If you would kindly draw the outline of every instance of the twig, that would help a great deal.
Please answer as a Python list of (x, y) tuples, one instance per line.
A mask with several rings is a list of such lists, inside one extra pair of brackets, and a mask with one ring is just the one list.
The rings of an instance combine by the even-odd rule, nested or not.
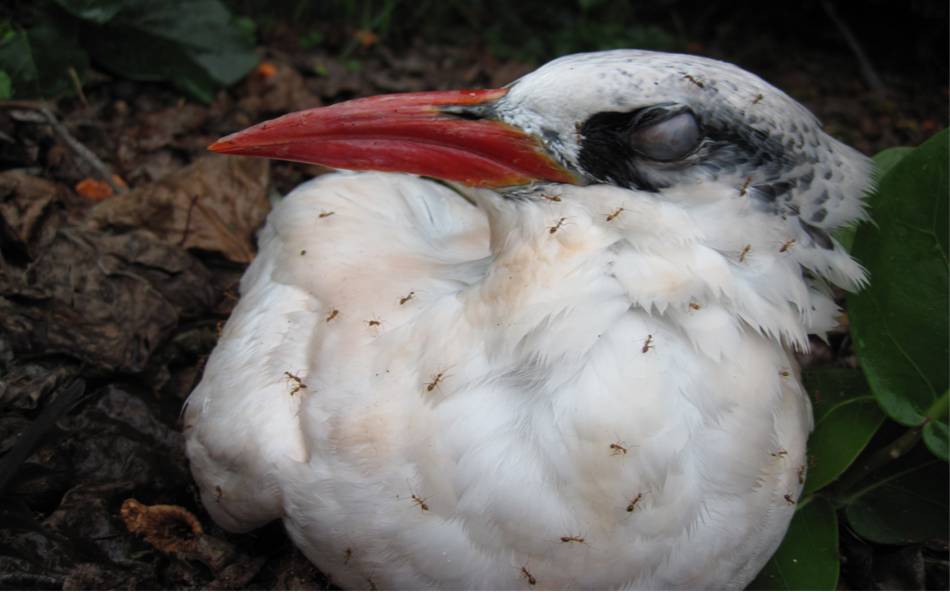
[(65, 143), (84, 161), (109, 185), (116, 194), (126, 193), (127, 189), (118, 184), (113, 180), (111, 171), (108, 166), (71, 134), (65, 126), (56, 117), (46, 103), (34, 101), (0, 101), (0, 108), (9, 109), (26, 109), (35, 111), (41, 114), (59, 137)]
[(88, 106), (88, 102), (83, 90), (82, 84), (78, 74), (74, 67), (69, 67), (68, 72), (71, 82), (77, 95), (84, 106)]
[(879, 95), (883, 96), (887, 94), (887, 89), (883, 82), (877, 73), (856, 37), (844, 21), (839, 17), (833, 4), (830, 0), (822, 0), (822, 6), (825, 12), (835, 25), (854, 55), (858, 62), (863, 77), (872, 90)]

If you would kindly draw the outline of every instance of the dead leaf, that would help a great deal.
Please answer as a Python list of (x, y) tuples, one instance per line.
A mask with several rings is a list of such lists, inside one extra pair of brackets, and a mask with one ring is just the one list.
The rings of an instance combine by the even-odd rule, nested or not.
[(209, 155), (196, 160), (193, 164), (152, 184), (137, 188), (119, 199), (102, 202), (95, 207), (91, 216), (92, 223), (99, 228), (145, 228), (157, 238), (173, 245), (219, 253), (231, 261), (248, 264), (254, 256), (254, 233), (262, 224), (270, 208), (267, 193), (269, 182), (269, 164), (267, 160)]
[(21, 171), (7, 171), (0, 174), (0, 245), (5, 256), (10, 257), (13, 249), (33, 255), (39, 243), (50, 240), (64, 220), (63, 209), (57, 206), (65, 200), (67, 191), (64, 187), (50, 181), (29, 175)]
[(150, 151), (162, 148), (173, 142), (176, 137), (190, 135), (202, 126), (208, 120), (209, 114), (206, 108), (192, 103), (182, 102), (176, 105), (158, 110), (145, 113), (139, 117), (139, 125), (128, 134), (139, 150)]
[(117, 235), (75, 228), (61, 228), (35, 259), (22, 268), (11, 265), (0, 267), (0, 330), (5, 331), (16, 351), (47, 354), (64, 353), (85, 361), (96, 368), (137, 374), (145, 369), (154, 351), (163, 344), (183, 317), (195, 316), (213, 306), (214, 296), (209, 273), (200, 262), (181, 249), (160, 242), (147, 232), (139, 230)]
[[(320, 99), (309, 90), (301, 74), (289, 63), (275, 62), (264, 62), (259, 68), (261, 75), (248, 77), (244, 84), (243, 97), (239, 102), (239, 107), (252, 115), (255, 120), (266, 116), (317, 107), (321, 105)], [(270, 74), (264, 75), (260, 70), (265, 64), (271, 68), (264, 68)]]

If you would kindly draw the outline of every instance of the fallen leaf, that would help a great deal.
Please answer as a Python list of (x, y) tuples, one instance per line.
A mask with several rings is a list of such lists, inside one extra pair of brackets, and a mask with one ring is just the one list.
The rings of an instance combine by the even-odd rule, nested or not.
[(260, 159), (225, 157), (210, 155), (196, 160), (193, 164), (152, 184), (136, 188), (121, 199), (102, 202), (92, 211), (91, 220), (96, 227), (117, 229), (144, 228), (160, 240), (172, 245), (218, 253), (232, 261), (248, 264), (254, 256), (254, 233), (263, 222), (270, 207), (266, 194), (270, 178), (268, 161)]
[(278, 62), (264, 62), (259, 68), (260, 76), (251, 76), (246, 79), (242, 93), (243, 97), (239, 102), (239, 107), (251, 115), (254, 120), (270, 115), (316, 107), (321, 105), (320, 99), (310, 91), (300, 73), (290, 64)]
[(214, 298), (210, 275), (202, 264), (182, 250), (159, 241), (145, 231), (138, 230), (117, 235), (75, 228), (61, 228), (37, 256), (23, 267), (10, 265), (0, 268), (0, 330), (5, 331), (15, 351), (46, 354), (63, 353), (81, 359), (96, 368), (137, 374), (146, 368), (154, 351), (166, 341), (182, 318), (192, 317), (211, 308)]
[(7, 171), (0, 174), (0, 236), (5, 249), (4, 254), (9, 257), (13, 247), (22, 253), (34, 254), (39, 244), (49, 240), (64, 220), (63, 210), (60, 206), (65, 202), (68, 191), (63, 186), (41, 178), (32, 176), (20, 171)]

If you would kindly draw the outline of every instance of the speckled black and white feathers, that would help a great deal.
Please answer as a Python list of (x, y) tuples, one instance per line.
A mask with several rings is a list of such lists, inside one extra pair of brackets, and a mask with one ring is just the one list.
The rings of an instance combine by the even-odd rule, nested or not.
[[(787, 220), (800, 236), (797, 244), (832, 250), (831, 230), (864, 216), (861, 198), (870, 186), (870, 160), (824, 133), (817, 119), (793, 99), (761, 79), (730, 64), (700, 57), (629, 50), (616, 51), (564, 57), (517, 81), (494, 109), (501, 118), (543, 138), (552, 155), (591, 182), (656, 192), (693, 186), (734, 186), (736, 198), (746, 198), (759, 209)], [(680, 159), (662, 162), (639, 153), (629, 139), (644, 111), (659, 110), (673, 113), (688, 111), (697, 121), (702, 136), (695, 149)]]

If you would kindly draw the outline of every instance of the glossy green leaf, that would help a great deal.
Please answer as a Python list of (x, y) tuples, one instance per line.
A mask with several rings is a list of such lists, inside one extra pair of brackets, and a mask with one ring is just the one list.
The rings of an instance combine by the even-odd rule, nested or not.
[(27, 30), (12, 30), (0, 40), (0, 68), (10, 77), (10, 95), (14, 98), (51, 98), (72, 90), (73, 84), (70, 74), (71, 68), (80, 76), (88, 67), (88, 56), (77, 44), (76, 31), (68, 24), (53, 19)]
[(232, 84), (244, 76), (258, 61), (253, 45), (239, 27), (235, 26), (231, 15), (219, 0), (167, 0), (160, 2), (145, 0), (125, 0), (120, 12), (104, 26), (95, 28), (83, 37), (91, 53), (102, 66), (115, 73), (134, 80), (170, 80), (182, 90), (203, 101), (210, 101), (216, 88)]
[(780, 547), (747, 589), (754, 590), (834, 590), (837, 585), (839, 571), (837, 518), (833, 506), (823, 498), (817, 497), (799, 508)]
[(923, 432), (923, 438), (927, 446), (936, 456), (945, 461), (949, 461), (950, 451), (950, 432), (946, 420), (928, 423)]
[(910, 153), (914, 151), (914, 147), (903, 147), (896, 147), (888, 148), (875, 155), (872, 159), (875, 165), (875, 178), (879, 181), (889, 172), (891, 168), (902, 160)]
[(907, 463), (901, 463), (896, 472), (892, 471), (855, 494), (846, 508), (846, 515), (850, 525), (859, 536), (873, 542), (885, 544), (908, 544), (936, 540), (947, 540), (949, 522), (947, 493), (950, 482), (947, 464), (938, 460), (929, 461), (908, 467)]
[(815, 427), (808, 444), (809, 466), (804, 493), (817, 491), (833, 481), (850, 466), (871, 439), (884, 420), (884, 414), (870, 392), (860, 370), (843, 368), (816, 369), (804, 374), (805, 385), (814, 402)]
[(923, 431), (923, 439), (929, 450), (942, 460), (947, 461), (950, 451), (950, 429), (948, 429), (948, 412), (950, 412), (950, 392), (944, 392), (943, 396), (928, 409), (929, 420)]
[[(877, 182), (884, 177), (890, 169), (904, 158), (909, 153), (914, 149), (910, 147), (893, 147), (884, 150), (875, 155), (872, 159), (875, 165), (875, 173), (874, 178)], [(855, 236), (857, 232), (857, 225), (849, 225), (834, 231), (834, 237), (849, 253), (852, 249)]]
[(106, 23), (118, 14), (123, 5), (123, 0), (53, 0), (61, 7), (74, 16), (86, 20), (99, 24)]
[(870, 201), (874, 224), (863, 224), (858, 230), (853, 250), (854, 256), (870, 270), (871, 286), (848, 300), (849, 314), (855, 347), (873, 394), (889, 416), (906, 425), (921, 425), (926, 410), (948, 388), (947, 363), (950, 352), (948, 345), (948, 153), (948, 134), (945, 130), (905, 156), (884, 175)]

